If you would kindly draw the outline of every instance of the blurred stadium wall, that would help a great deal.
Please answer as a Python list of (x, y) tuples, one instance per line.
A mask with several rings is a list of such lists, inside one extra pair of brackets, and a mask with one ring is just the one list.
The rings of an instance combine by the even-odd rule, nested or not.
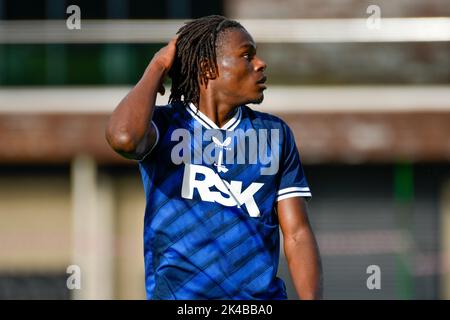
[[(323, 259), (326, 299), (450, 299), (449, 259), (450, 245), (450, 23), (450, 2), (442, 0), (402, 0), (394, 1), (320, 0), (140, 1), (110, 0), (97, 1), (21, 0), (0, 0), (0, 299), (93, 299), (141, 299), (145, 297), (142, 251), (144, 197), (136, 164), (119, 158), (105, 145), (104, 130), (108, 115), (138, 79), (153, 55), (186, 19), (212, 14), (223, 14), (240, 20), (256, 38), (259, 53), (268, 63), (269, 88), (261, 110), (275, 113), (285, 119), (294, 131), (313, 194), (309, 207), (311, 221), (318, 239)], [(68, 30), (66, 8), (73, 4), (81, 8), (81, 30)], [(66, 285), (70, 264), (81, 267), (81, 290), (69, 290)], [(381, 290), (369, 290), (366, 284), (370, 264), (381, 268)], [(380, 28), (367, 28), (367, 7), (377, 5), (381, 13)], [(296, 299), (283, 256), (280, 262), (280, 275), (286, 280), (290, 299)]]

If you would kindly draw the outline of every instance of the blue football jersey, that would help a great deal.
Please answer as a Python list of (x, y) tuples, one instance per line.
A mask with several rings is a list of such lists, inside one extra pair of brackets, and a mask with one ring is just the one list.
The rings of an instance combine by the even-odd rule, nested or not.
[(269, 114), (255, 111), (247, 106), (241, 106), (235, 109), (233, 116), (221, 129), (192, 104), (177, 102), (167, 106), (155, 107), (152, 123), (157, 133), (157, 141), (151, 152), (138, 162), (146, 197), (146, 206), (144, 224), (144, 249), (146, 292), (148, 299), (287, 299), (285, 285), (277, 275), (280, 241), (276, 202), (291, 197), (312, 197), (303, 169), (293, 134), (290, 129), (281, 119)]

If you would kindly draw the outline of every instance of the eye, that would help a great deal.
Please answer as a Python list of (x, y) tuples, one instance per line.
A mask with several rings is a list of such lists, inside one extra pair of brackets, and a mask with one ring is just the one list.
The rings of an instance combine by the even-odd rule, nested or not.
[(252, 59), (252, 55), (250, 53), (246, 53), (242, 56), (247, 60), (251, 60)]

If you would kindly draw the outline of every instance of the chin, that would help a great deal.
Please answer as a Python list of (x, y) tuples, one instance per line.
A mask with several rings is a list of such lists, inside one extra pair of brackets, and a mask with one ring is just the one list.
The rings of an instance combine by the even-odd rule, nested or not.
[(264, 94), (262, 92), (259, 97), (250, 101), (250, 103), (255, 104), (261, 104), (263, 102), (264, 98)]

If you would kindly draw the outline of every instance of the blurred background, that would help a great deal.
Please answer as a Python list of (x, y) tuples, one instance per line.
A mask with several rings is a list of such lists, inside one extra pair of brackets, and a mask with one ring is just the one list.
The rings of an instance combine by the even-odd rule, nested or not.
[[(110, 150), (104, 138), (104, 130), (109, 114), (140, 77), (155, 52), (169, 40), (185, 20), (211, 14), (219, 14), (239, 20), (255, 38), (260, 56), (267, 62), (268, 87), (264, 103), (256, 108), (281, 116), (294, 131), (313, 197), (309, 205), (310, 218), (322, 253), (325, 299), (450, 299), (450, 283), (450, 4), (449, 0), (277, 0), (180, 0), (126, 1), (0, 0), (0, 299), (145, 299), (142, 234), (145, 200), (136, 163), (121, 159)], [(367, 268), (374, 265), (380, 268), (381, 288), (369, 290)], [(296, 298), (282, 253), (279, 274), (286, 282), (290, 299)], [(73, 274), (73, 264), (81, 270), (81, 289), (69, 289), (66, 282)], [(167, 97), (158, 97), (158, 104), (167, 101)]]

